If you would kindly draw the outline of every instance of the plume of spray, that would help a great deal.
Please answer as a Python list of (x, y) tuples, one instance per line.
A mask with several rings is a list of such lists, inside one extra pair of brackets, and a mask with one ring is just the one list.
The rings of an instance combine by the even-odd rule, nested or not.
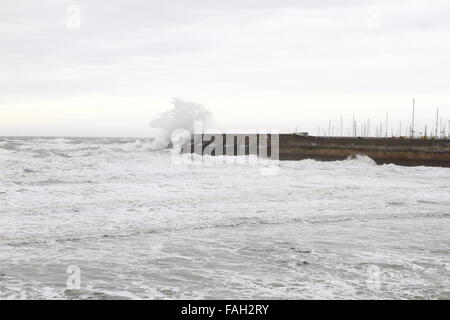
[(205, 129), (212, 120), (212, 113), (201, 104), (185, 101), (179, 98), (173, 98), (172, 101), (173, 108), (161, 114), (156, 118), (151, 121), (150, 126), (161, 130), (154, 140), (152, 145), (152, 149), (162, 149), (167, 148), (171, 140), (172, 133), (178, 129), (183, 129), (189, 131), (192, 135), (194, 128), (194, 121), (202, 121)]

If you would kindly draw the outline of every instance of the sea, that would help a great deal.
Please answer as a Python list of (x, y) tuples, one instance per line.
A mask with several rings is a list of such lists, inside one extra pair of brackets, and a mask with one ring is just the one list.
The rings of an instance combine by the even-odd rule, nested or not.
[[(169, 150), (154, 150), (151, 138), (80, 138), (0, 137), (0, 299), (450, 299), (450, 169), (433, 167), (405, 167), (394, 165), (376, 165), (369, 157), (361, 156), (343, 161), (323, 162), (311, 160), (262, 163), (249, 157), (201, 157), (181, 156), (184, 161), (177, 161)], [(268, 166), (273, 170), (261, 170)]]

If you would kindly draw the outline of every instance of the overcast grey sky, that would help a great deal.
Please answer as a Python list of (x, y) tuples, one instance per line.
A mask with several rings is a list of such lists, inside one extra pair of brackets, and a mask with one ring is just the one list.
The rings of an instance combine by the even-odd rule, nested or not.
[(0, 0), (0, 135), (146, 136), (153, 134), (148, 122), (158, 114), (168, 109), (173, 96), (203, 104), (215, 114), (216, 128), (277, 128), (283, 131), (293, 130), (297, 126), (303, 131), (317, 132), (317, 126), (328, 126), (328, 120), (337, 121), (342, 113), (348, 127), (354, 114), (359, 119), (382, 121), (389, 110), (392, 128), (401, 120), (407, 125), (410, 118), (412, 97), (416, 97), (418, 125), (431, 124), (439, 105), (443, 119), (450, 119), (450, 0), (425, 1), (303, 0), (177, 0), (155, 1), (121, 0), (71, 1), (51, 0), (32, 1), (18, 0), (12, 1)]

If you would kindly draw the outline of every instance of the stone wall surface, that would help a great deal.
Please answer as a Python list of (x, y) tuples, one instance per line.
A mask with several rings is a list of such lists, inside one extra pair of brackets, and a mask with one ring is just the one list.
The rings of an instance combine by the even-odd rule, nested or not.
[[(217, 134), (212, 136), (207, 134), (203, 138), (199, 135), (193, 138), (191, 145), (187, 148), (189, 152), (207, 151), (211, 155), (222, 154), (232, 155), (253, 154), (259, 154), (261, 149), (268, 145), (268, 157), (272, 156), (272, 149), (277, 145), (271, 146), (272, 139), (278, 142), (279, 160), (293, 160), (312, 159), (326, 161), (343, 160), (356, 155), (365, 155), (371, 158), (378, 164), (390, 163), (407, 166), (415, 166), (419, 165), (430, 166), (450, 167), (450, 139), (413, 139), (391, 138), (362, 138), (340, 137), (324, 137), (302, 136), (292, 134), (266, 135), (255, 135), (248, 137), (249, 134), (224, 134)], [(196, 141), (198, 149), (193, 149)]]

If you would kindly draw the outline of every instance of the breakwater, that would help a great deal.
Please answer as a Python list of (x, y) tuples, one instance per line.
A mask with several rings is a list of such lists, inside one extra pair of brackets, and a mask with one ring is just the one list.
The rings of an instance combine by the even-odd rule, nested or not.
[(221, 134), (193, 134), (191, 143), (184, 146), (183, 152), (213, 155), (255, 155), (282, 160), (294, 160), (313, 159), (323, 161), (343, 160), (359, 154), (366, 155), (372, 159), (378, 164), (394, 164), (406, 166), (427, 166), (450, 167), (450, 139), (425, 139), (391, 138), (331, 137), (325, 137), (305, 136), (293, 134)]

